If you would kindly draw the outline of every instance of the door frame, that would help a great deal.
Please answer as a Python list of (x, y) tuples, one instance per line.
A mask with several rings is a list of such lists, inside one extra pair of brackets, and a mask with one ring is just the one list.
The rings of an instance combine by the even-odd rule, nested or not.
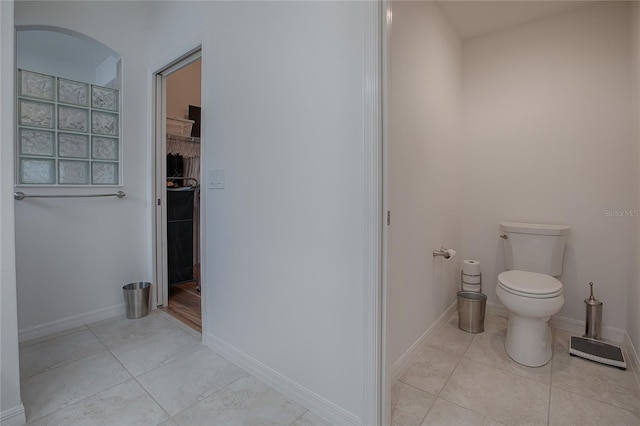
[(363, 105), (364, 121), (364, 218), (363, 222), (365, 239), (364, 246), (365, 269), (364, 274), (364, 377), (364, 404), (361, 425), (379, 425), (388, 424), (385, 420), (387, 410), (384, 402), (388, 396), (385, 390), (387, 373), (384, 341), (385, 337), (384, 314), (384, 272), (386, 268), (385, 249), (386, 215), (383, 211), (385, 178), (384, 174), (383, 119), (384, 104), (383, 91), (383, 25), (383, 2), (376, 1), (363, 3), (364, 21)]
[[(200, 59), (202, 76), (205, 65), (202, 39), (197, 39), (172, 52), (156, 63), (149, 69), (151, 100), (151, 144), (152, 170), (151, 174), (152, 214), (152, 266), (153, 280), (156, 284), (154, 293), (151, 298), (154, 310), (159, 306), (168, 306), (167, 246), (166, 165), (166, 80), (169, 75), (190, 64)], [(206, 326), (206, 285), (202, 285), (206, 280), (206, 267), (203, 261), (206, 257), (205, 230), (206, 193), (201, 185), (199, 208), (200, 212), (198, 219), (200, 267), (201, 299), (201, 306), (203, 337)], [(201, 143), (200, 148), (201, 164), (199, 182), (203, 182), (206, 145)], [(201, 77), (201, 105), (205, 105), (205, 81)], [(201, 125), (201, 140), (206, 140), (206, 126)], [(201, 113), (201, 124), (206, 123), (206, 115)]]
[(390, 256), (390, 239), (391, 235), (389, 190), (390, 182), (390, 164), (389, 160), (390, 148), (390, 117), (391, 109), (389, 99), (389, 94), (391, 78), (390, 53), (392, 26), (392, 0), (382, 0), (381, 26), (380, 30), (381, 38), (381, 117), (381, 142), (382, 158), (381, 162), (382, 174), (381, 192), (382, 196), (381, 205), (384, 223), (382, 232), (381, 253), (381, 354), (382, 359), (381, 363), (380, 410), (381, 424), (386, 425), (391, 424), (391, 368), (388, 343), (388, 329), (389, 321), (388, 314), (389, 280), (390, 274), (388, 260)]

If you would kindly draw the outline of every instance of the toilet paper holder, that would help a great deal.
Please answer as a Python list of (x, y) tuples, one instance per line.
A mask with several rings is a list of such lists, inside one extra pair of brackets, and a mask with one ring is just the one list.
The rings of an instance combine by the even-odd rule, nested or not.
[[(478, 285), (478, 289), (477, 292), (482, 292), (482, 273), (480, 273), (476, 275), (469, 275), (464, 273), (464, 271), (460, 271), (460, 291), (477, 291), (475, 290), (465, 290), (464, 286), (466, 285), (464, 284), (471, 285)], [(465, 277), (479, 277), (479, 283), (469, 283), (465, 281)]]
[(442, 247), (438, 250), (434, 250), (433, 253), (433, 257), (441, 256), (445, 258), (445, 259), (449, 259), (454, 256), (456, 255), (456, 254), (455, 250), (449, 249), (447, 249), (443, 247)]

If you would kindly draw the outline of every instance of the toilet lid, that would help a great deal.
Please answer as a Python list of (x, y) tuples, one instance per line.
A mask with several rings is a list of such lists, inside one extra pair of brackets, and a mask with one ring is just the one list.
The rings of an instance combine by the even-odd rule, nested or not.
[(532, 272), (515, 270), (501, 272), (498, 277), (499, 285), (506, 290), (516, 294), (537, 298), (544, 297), (554, 297), (562, 293), (562, 283), (554, 277), (544, 274)]

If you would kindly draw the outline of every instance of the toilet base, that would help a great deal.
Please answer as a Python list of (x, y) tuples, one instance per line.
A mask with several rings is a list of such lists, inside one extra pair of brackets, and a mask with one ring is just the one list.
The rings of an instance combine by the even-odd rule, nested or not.
[(538, 318), (532, 318), (520, 316), (511, 312), (510, 313), (505, 341), (505, 349), (507, 353), (514, 361), (525, 366), (532, 367), (539, 367), (548, 363), (552, 357), (552, 334), (550, 326), (548, 324), (550, 317)]

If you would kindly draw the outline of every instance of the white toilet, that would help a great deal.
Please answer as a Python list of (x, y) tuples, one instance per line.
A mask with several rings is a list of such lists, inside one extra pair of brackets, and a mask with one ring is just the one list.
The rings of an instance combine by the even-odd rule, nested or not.
[(562, 282), (553, 277), (562, 274), (564, 249), (570, 227), (562, 225), (552, 225), (506, 222), (500, 222), (501, 238), (503, 239), (506, 271), (499, 274), (496, 289), (496, 295), (500, 301), (510, 312), (505, 343), (505, 350), (513, 360), (525, 366), (536, 367), (546, 364), (552, 358), (552, 337), (548, 322), (551, 316), (559, 312), (564, 303)]

